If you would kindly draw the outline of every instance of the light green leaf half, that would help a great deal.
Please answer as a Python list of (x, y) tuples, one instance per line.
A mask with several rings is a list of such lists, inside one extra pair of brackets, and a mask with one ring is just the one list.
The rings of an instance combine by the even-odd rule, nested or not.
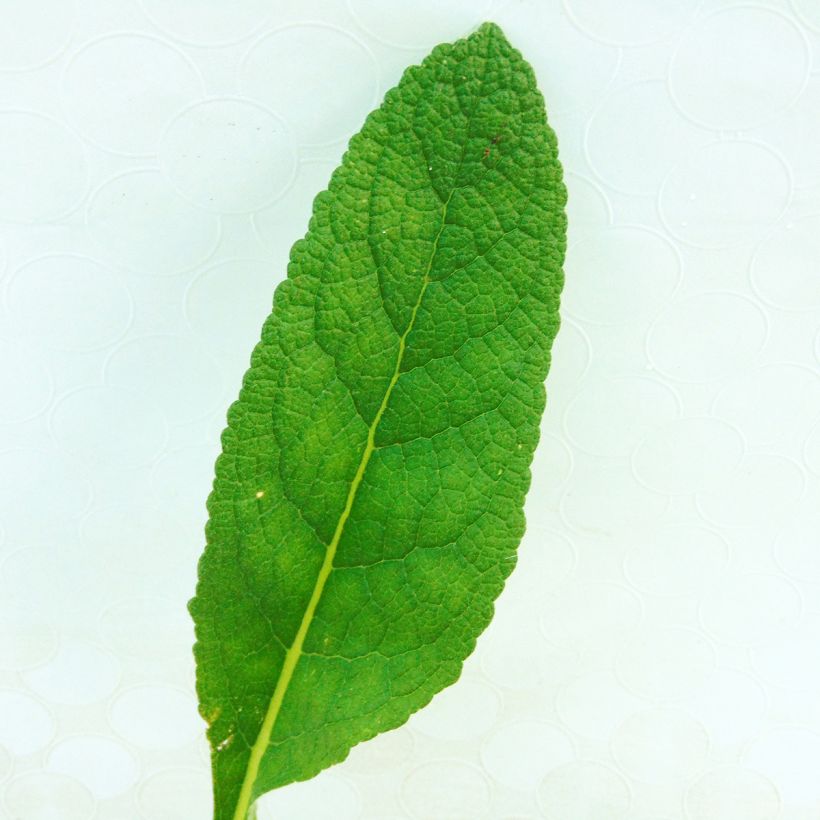
[(531, 68), (495, 25), (486, 24), (467, 39), (437, 47), (422, 65), (410, 68), (356, 135), (327, 189), (316, 198), (308, 234), (293, 247), (287, 280), (280, 285), (237, 401), (231, 408), (217, 467), (197, 592), (189, 608), (196, 623), (198, 691), (212, 749), (216, 820), (245, 820), (256, 798), (273, 788), (311, 777), (346, 756), (353, 745), (400, 724), (455, 679), (493, 613), (493, 604), (511, 570), (524, 528), (523, 507), (545, 399), (544, 387), (558, 315), (565, 241), (565, 193), (556, 145)]

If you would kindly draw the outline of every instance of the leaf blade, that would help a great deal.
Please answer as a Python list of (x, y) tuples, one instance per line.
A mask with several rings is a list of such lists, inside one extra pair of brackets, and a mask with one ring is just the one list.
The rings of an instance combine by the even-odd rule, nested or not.
[(544, 401), (543, 382), (555, 333), (565, 239), (564, 192), (556, 148), (531, 71), (495, 26), (486, 25), (468, 39), (438, 47), (422, 65), (410, 69), (354, 139), (328, 190), (317, 198), (308, 236), (293, 248), (287, 281), (277, 289), (275, 303), (223, 438), (196, 598), (190, 603), (197, 630), (198, 690), (213, 749), (216, 820), (244, 820), (252, 802), (268, 789), (309, 776), (345, 756), (352, 744), (399, 724), (458, 675), (463, 660), (488, 621), (523, 530), (522, 506)]

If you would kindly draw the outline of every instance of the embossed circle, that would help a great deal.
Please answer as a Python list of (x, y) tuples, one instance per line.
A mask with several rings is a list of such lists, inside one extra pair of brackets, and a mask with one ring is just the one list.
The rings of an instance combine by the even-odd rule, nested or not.
[(745, 449), (743, 438), (734, 427), (718, 419), (706, 417), (680, 419), (667, 425), (648, 435), (635, 450), (632, 460), (633, 468), (638, 479), (650, 489), (663, 494), (686, 494), (721, 485), (739, 464)]
[(620, 46), (644, 46), (667, 38), (676, 33), (701, 4), (701, 0), (683, 0), (673, 3), (658, 3), (651, 0), (627, 0), (616, 5), (603, 0), (564, 0), (563, 4), (567, 13), (580, 29), (589, 36), (608, 44)]
[(154, 275), (172, 275), (189, 270), (206, 261), (214, 251), (221, 235), (218, 217), (193, 206), (176, 191), (159, 171), (148, 169), (127, 172), (110, 179), (95, 191), (88, 204), (86, 217), (89, 233), (112, 260), (136, 272)]
[[(585, 135), (585, 147), (592, 168), (598, 176), (618, 190), (629, 194), (648, 195), (656, 193), (664, 179), (681, 156), (684, 156), (709, 141), (710, 133), (695, 126), (684, 118), (671, 102), (666, 85), (660, 81), (647, 81), (627, 86), (606, 97), (587, 124)], [(666, 4), (654, 4), (658, 8)]]
[(64, 396), (55, 407), (51, 416), (51, 431), (57, 443), (67, 451), (88, 462), (109, 464), (124, 468), (148, 464), (160, 453), (167, 439), (167, 428), (165, 419), (151, 399), (135, 391), (113, 387), (87, 387)]
[(694, 295), (677, 301), (661, 314), (649, 330), (646, 341), (647, 354), (654, 366), (666, 376), (684, 382), (701, 383), (714, 381), (741, 371), (754, 363), (767, 338), (768, 324), (765, 314), (753, 301), (734, 293), (714, 292)]
[(723, 140), (698, 149), (677, 164), (663, 182), (659, 196), (659, 211), (668, 230), (678, 239), (696, 247), (711, 249), (733, 247), (756, 238), (775, 223), (789, 203), (792, 191), (792, 181), (786, 161), (769, 147), (759, 143), (735, 140)]
[(145, 816), (155, 820), (179, 820), (185, 816), (204, 817), (209, 816), (213, 811), (212, 787), (207, 772), (202, 770), (174, 767), (152, 774), (141, 783), (138, 790), (138, 803)]
[(709, 738), (703, 726), (683, 712), (675, 710), (656, 709), (640, 712), (627, 719), (613, 734), (611, 745), (613, 755), (621, 770), (637, 781), (655, 784), (679, 783), (696, 774), (706, 763), (709, 746)]
[(45, 765), (48, 771), (74, 778), (81, 783), (97, 798), (102, 800), (112, 798), (127, 792), (138, 781), (140, 770), (137, 760), (122, 744), (103, 736), (90, 734), (70, 737), (60, 741), (51, 749)]
[(572, 761), (576, 756), (572, 739), (562, 730), (548, 723), (532, 721), (520, 721), (504, 724), (482, 743), (481, 754), (482, 763), (494, 781), (514, 789), (531, 792), (546, 773), (565, 763)]
[(120, 345), (109, 357), (105, 366), (105, 380), (112, 388), (138, 392), (162, 408), (165, 415), (173, 423), (189, 422), (203, 417), (215, 409), (222, 395), (222, 383), (220, 374), (212, 358), (190, 339), (184, 336), (153, 335), (134, 338)]
[(67, 215), (79, 206), (86, 192), (87, 172), (85, 153), (77, 137), (59, 121), (38, 113), (0, 110), (0, 179), (4, 180), (0, 192), (0, 220), (16, 223), (37, 223), (54, 221)]
[(172, 121), (163, 135), (159, 150), (159, 159), (166, 175), (178, 190), (193, 202), (206, 210), (218, 213), (243, 213), (257, 211), (282, 195), (293, 180), (296, 168), (296, 156), (285, 124), (262, 107), (240, 99), (218, 98), (196, 103), (178, 114)]
[(0, 71), (29, 71), (42, 67), (56, 59), (69, 43), (75, 26), (76, 9), (74, 0), (29, 0), (25, 2), (5, 3), (3, 9), (3, 25), (0, 29)]
[(144, 11), (158, 27), (176, 39), (198, 46), (226, 45), (240, 40), (252, 34), (270, 20), (276, 9), (266, 0), (233, 0), (229, 5), (217, 0), (175, 0), (172, 4), (161, 0), (138, 0)]
[[(265, 104), (275, 112), (285, 114), (297, 140), (302, 144), (317, 145), (330, 144), (357, 131), (365, 115), (374, 107), (378, 85), (378, 70), (372, 54), (354, 37), (338, 28), (316, 24), (299, 24), (267, 34), (252, 47), (243, 60), (240, 71), (240, 82), (244, 94)], [(307, 97), (313, 103), (308, 107), (301, 103)], [(299, 82), (293, 82), (293, 76), (299, 76)]]
[(347, 5), (358, 24), (372, 36), (385, 45), (407, 49), (429, 49), (437, 43), (453, 40), (463, 36), (485, 19), (493, 0), (451, 0), (445, 6), (435, 0), (420, 0), (411, 4), (397, 4), (390, 6), (390, 13), (385, 13), (384, 3), (379, 0), (348, 0)]
[(670, 65), (669, 84), (673, 98), (687, 116), (707, 127), (722, 130), (745, 130), (774, 118), (794, 103), (805, 85), (811, 66), (808, 44), (805, 37), (789, 16), (775, 9), (746, 5), (721, 10), (698, 21), (682, 39)]
[(566, 764), (548, 773), (538, 786), (537, 793), (538, 803), (542, 813), (549, 820), (600, 820), (604, 818), (619, 818), (626, 817), (632, 801), (631, 791), (628, 783), (620, 774), (608, 766), (592, 761), (579, 761)]
[(90, 258), (74, 254), (44, 256), (26, 263), (13, 274), (6, 287), (6, 300), (18, 338), (24, 338), (36, 345), (45, 345), (54, 349), (83, 352), (95, 350), (113, 343), (126, 332), (132, 320), (133, 300), (126, 286), (117, 274)]
[(675, 290), (681, 276), (681, 263), (675, 248), (659, 234), (642, 227), (618, 226), (606, 229), (577, 243), (568, 253), (566, 264), (567, 287), (564, 293), (562, 305), (568, 313), (588, 322), (610, 325), (639, 321), (650, 316), (659, 309)]
[(178, 48), (153, 37), (135, 33), (118, 33), (85, 43), (65, 67), (60, 100), (67, 115), (78, 131), (95, 144), (107, 150), (128, 155), (151, 155), (155, 153), (160, 135), (165, 125), (182, 107), (203, 94), (202, 80), (193, 62)]
[(489, 820), (491, 797), (490, 785), (484, 772), (477, 767), (456, 760), (440, 759), (427, 762), (411, 771), (402, 783), (401, 798), (404, 807), (414, 820), (427, 820), (432, 817), (442, 820)]
[(61, 775), (42, 772), (29, 772), (14, 779), (4, 790), (4, 804), (12, 817), (30, 820), (92, 820), (96, 812), (96, 801), (89, 791), (78, 781)]
[(811, 310), (820, 307), (820, 280), (810, 259), (820, 258), (820, 216), (812, 216), (798, 220), (785, 226), (780, 226), (758, 246), (751, 264), (751, 281), (759, 296), (773, 306), (789, 310)]
[(731, 766), (712, 770), (703, 775), (687, 789), (685, 796), (686, 815), (688, 820), (766, 820), (776, 820), (780, 813), (781, 803), (777, 790), (770, 780), (751, 770)]

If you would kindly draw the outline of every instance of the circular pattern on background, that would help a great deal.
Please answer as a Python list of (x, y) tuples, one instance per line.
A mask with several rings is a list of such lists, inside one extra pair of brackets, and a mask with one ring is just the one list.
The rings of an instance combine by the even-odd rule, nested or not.
[(669, 496), (650, 490), (639, 482), (629, 464), (618, 461), (578, 457), (573, 472), (573, 480), (561, 499), (560, 510), (562, 516), (569, 526), (582, 533), (589, 534), (611, 533), (619, 528), (632, 530), (638, 520), (649, 526), (664, 514), (669, 505)]
[(816, 776), (816, 762), (820, 757), (820, 735), (800, 727), (780, 727), (771, 729), (754, 741), (745, 756), (744, 763), (771, 779), (776, 785), (785, 804), (793, 803), (805, 806), (814, 805), (820, 798), (820, 781)]
[(709, 382), (734, 373), (753, 364), (767, 337), (768, 325), (765, 314), (753, 301), (738, 294), (726, 292), (701, 293), (678, 301), (659, 316), (648, 332), (646, 343), (648, 356), (654, 367), (667, 376), (680, 381), (699, 383)]
[(627, 719), (613, 734), (611, 746), (613, 755), (620, 768), (630, 777), (638, 781), (655, 784), (679, 783), (696, 774), (706, 762), (709, 746), (709, 738), (703, 726), (687, 715), (675, 710), (655, 709), (638, 713)]
[(133, 300), (127, 288), (116, 274), (90, 258), (73, 254), (61, 254), (41, 257), (26, 263), (13, 274), (6, 287), (6, 300), (17, 337), (61, 351), (87, 351), (96, 350), (111, 344), (124, 335), (132, 320)]
[[(265, 208), (253, 214), (253, 223), (256, 234), (262, 244), (273, 254), (286, 259), (294, 240), (304, 235), (306, 227), (312, 214), (314, 200), (318, 192), (326, 190), (336, 163), (317, 160), (304, 160), (298, 162), (294, 170), (295, 176), (293, 184), (285, 197), (281, 197)], [(281, 278), (281, 272), (268, 263), (268, 272), (276, 277), (274, 284)], [(265, 301), (269, 308), (271, 301), (269, 297)], [(249, 263), (253, 260), (235, 260)]]
[(95, 144), (107, 150), (130, 155), (150, 155), (155, 152), (160, 133), (169, 119), (185, 105), (203, 94), (202, 80), (193, 62), (178, 48), (153, 37), (134, 33), (108, 35), (84, 44), (66, 66), (63, 78), (61, 97), (64, 109), (78, 131)]
[(630, 807), (632, 798), (629, 785), (620, 774), (607, 766), (591, 761), (579, 761), (566, 764), (549, 772), (539, 785), (537, 792), (538, 803), (541, 811), (548, 820), (603, 820), (625, 820)]
[(484, 820), (490, 817), (491, 790), (486, 775), (477, 767), (454, 760), (441, 759), (430, 761), (419, 766), (405, 778), (401, 788), (401, 800), (404, 808), (414, 820), (429, 820), (432, 816), (439, 820)]
[(386, 14), (384, 3), (379, 0), (348, 0), (347, 5), (356, 22), (372, 36), (385, 45), (405, 49), (431, 49), (436, 43), (451, 41), (462, 37), (487, 18), (493, 0), (450, 0), (445, 7), (435, 0), (420, 0), (411, 4), (393, 4)]
[(706, 729), (713, 744), (727, 746), (744, 744), (757, 735), (764, 723), (768, 707), (766, 693), (759, 682), (745, 673), (726, 669), (717, 669), (711, 674), (703, 688), (687, 702), (688, 711), (698, 719)]
[(611, 379), (601, 378), (593, 381), (572, 400), (564, 416), (564, 428), (568, 436), (577, 447), (594, 456), (629, 456), (647, 432), (677, 418), (680, 413), (680, 403), (675, 393), (661, 382), (648, 378), (627, 377)]
[[(395, 770), (407, 764), (413, 753), (415, 742), (414, 735), (410, 727), (402, 727), (379, 734), (366, 742), (356, 745), (351, 751), (348, 767), (354, 774), (379, 779), (395, 775)], [(427, 706), (415, 715), (427, 714)], [(414, 726), (416, 720), (414, 715)]]
[(34, 754), (46, 748), (54, 736), (56, 729), (54, 718), (47, 709), (32, 697), (19, 691), (7, 690), (0, 690), (0, 745), (16, 757), (23, 757)]
[(323, 773), (309, 782), (295, 783), (269, 793), (258, 804), (258, 820), (280, 820), (285, 817), (291, 820), (356, 820), (360, 813), (360, 798), (350, 783), (343, 779), (332, 774)]
[(31, 772), (22, 775), (11, 782), (3, 792), (4, 804), (11, 817), (34, 820), (91, 820), (96, 814), (96, 802), (93, 797), (83, 785), (74, 779), (57, 774)]
[(616, 190), (626, 194), (649, 195), (657, 192), (663, 180), (681, 156), (686, 156), (710, 139), (709, 133), (684, 119), (672, 104), (664, 82), (652, 80), (629, 85), (606, 97), (587, 124), (584, 137), (585, 150), (590, 166), (597, 175)]
[(270, 261), (250, 259), (233, 259), (220, 262), (203, 270), (191, 283), (186, 291), (184, 309), (187, 322), (200, 339), (215, 355), (230, 356), (233, 362), (234, 353), (239, 366), (239, 356), (246, 363), (250, 351), (259, 338), (259, 329), (271, 310), (274, 290), (279, 278), (279, 272)]
[(820, 258), (820, 216), (813, 216), (798, 220), (785, 226), (780, 226), (759, 245), (751, 264), (751, 280), (757, 294), (770, 305), (787, 310), (810, 310), (820, 307), (820, 280), (809, 260), (813, 258)]
[(78, 643), (63, 642), (54, 658), (42, 665), (25, 673), (23, 677), (27, 686), (47, 702), (76, 706), (93, 704), (102, 701), (115, 690), (120, 680), (121, 670), (116, 658), (91, 645)]
[(577, 555), (573, 543), (562, 533), (551, 529), (539, 521), (536, 513), (532, 516), (527, 528), (526, 537), (519, 548), (515, 572), (507, 582), (510, 588), (523, 597), (537, 599), (548, 593), (566, 586), (572, 575), (577, 562)]
[[(536, 620), (532, 615), (532, 607), (511, 596), (502, 596), (497, 602), (494, 618), (479, 642), (476, 654), (484, 674), (493, 684), (516, 692), (539, 691), (543, 686), (545, 676), (550, 668), (559, 668), (570, 652), (545, 646)], [(540, 646), (540, 652), (533, 653), (532, 646)]]
[(612, 224), (612, 211), (610, 202), (603, 190), (592, 180), (573, 172), (567, 172), (564, 181), (568, 189), (568, 199), (566, 207), (568, 236), (566, 241), (569, 248), (579, 239), (588, 234), (594, 234)]
[(152, 820), (180, 820), (185, 817), (209, 817), (213, 812), (213, 799), (211, 793), (211, 782), (206, 771), (194, 769), (170, 768), (151, 775), (143, 781), (138, 790), (138, 803), (144, 815)]
[[(133, 504), (111, 507), (95, 507), (80, 524), (80, 533), (85, 550), (101, 562), (120, 571), (154, 579), (173, 575), (182, 562), (195, 563), (202, 548), (201, 539), (202, 510), (197, 511), (196, 517), (189, 519), (178, 511), (170, 498), (161, 506), (142, 505), (137, 499)], [(207, 494), (207, 490), (197, 499), (201, 507)], [(213, 464), (208, 466), (208, 472), (212, 472)]]
[(0, 670), (19, 672), (46, 662), (55, 654), (59, 645), (59, 636), (53, 624), (40, 612), (32, 608), (11, 609), (4, 607), (0, 612)]
[(755, 239), (781, 216), (791, 198), (792, 184), (787, 163), (770, 148), (756, 142), (724, 140), (699, 148), (675, 167), (664, 181), (659, 194), (660, 215), (671, 234), (680, 240), (696, 247), (710, 249), (727, 248)]
[(686, 817), (690, 820), (776, 820), (780, 813), (780, 801), (778, 793), (773, 784), (761, 775), (750, 770), (732, 766), (709, 771), (687, 789), (685, 797)]
[[(24, 3), (5, 3), (3, 10), (3, 25), (0, 31), (0, 71), (28, 71), (41, 67), (55, 59), (67, 45), (72, 35), (75, 18), (75, 5), (73, 0), (29, 0)], [(44, 25), (44, 20), (48, 20), (48, 25)]]
[(820, 407), (820, 376), (811, 368), (785, 363), (762, 366), (749, 374), (728, 382), (716, 398), (713, 408), (715, 414), (735, 425), (753, 446), (769, 446), (782, 445), (795, 437), (804, 438), (817, 420)]
[(220, 224), (217, 217), (193, 206), (175, 191), (160, 172), (153, 170), (137, 170), (124, 173), (107, 181), (92, 194), (86, 213), (88, 229), (92, 237), (114, 261), (134, 271), (154, 275), (170, 275), (183, 272), (203, 263), (213, 254), (220, 237)]
[(591, 357), (591, 347), (587, 334), (570, 320), (563, 319), (552, 349), (552, 363), (550, 369), (548, 389), (557, 396), (568, 394), (573, 387), (584, 377), (589, 368)]
[[(378, 88), (378, 68), (372, 54), (355, 38), (337, 28), (316, 24), (298, 24), (269, 33), (253, 45), (243, 59), (240, 71), (240, 81), (243, 93), (261, 102), (276, 112), (287, 112), (288, 122), (300, 144), (325, 145), (347, 137), (359, 129), (364, 116), (374, 107)], [(309, 106), (304, 104), (305, 99), (312, 101)], [(299, 82), (292, 81), (298, 75)]]
[(109, 714), (109, 724), (118, 734), (138, 748), (147, 750), (174, 749), (192, 742), (199, 736), (202, 727), (197, 711), (196, 702), (188, 693), (165, 686), (146, 685), (133, 688), (118, 694), (111, 706)]
[(803, 450), (804, 459), (808, 468), (816, 475), (820, 477), (820, 424), (817, 424), (807, 437)]
[(184, 607), (177, 601), (147, 594), (112, 604), (100, 614), (99, 625), (103, 638), (117, 656), (147, 660), (166, 661), (174, 658), (187, 657), (194, 639), (192, 623)]
[[(0, 452), (0, 515), (10, 535), (19, 535), (15, 530), (15, 524), (28, 523), (32, 499), (47, 499), (50, 515), (59, 525), (85, 511), (91, 499), (91, 487), (86, 477), (77, 470), (74, 464), (56, 450), (21, 449)], [(47, 531), (41, 514), (37, 516), (40, 534)], [(24, 534), (30, 536), (30, 531)]]
[(545, 602), (540, 621), (542, 633), (551, 642), (559, 646), (570, 648), (605, 646), (627, 634), (639, 624), (643, 613), (641, 600), (629, 588), (610, 582), (586, 582), (572, 584), (559, 595), (548, 598)]
[(105, 365), (105, 381), (115, 388), (137, 392), (153, 400), (163, 411), (172, 423), (184, 423), (205, 417), (215, 408), (222, 396), (222, 386), (220, 374), (212, 358), (190, 339), (182, 336), (152, 335), (132, 339), (120, 345), (109, 357)]
[[(553, 509), (560, 497), (560, 492), (571, 476), (573, 464), (573, 458), (564, 437), (560, 437), (551, 433), (542, 434), (531, 468), (533, 486), (549, 509)], [(530, 514), (527, 531), (537, 530), (536, 536), (545, 549), (560, 553), (549, 556), (556, 561), (556, 573), (550, 572), (550, 577), (542, 579), (549, 585), (554, 585), (556, 577), (559, 583), (571, 569), (568, 565), (569, 557), (567, 550), (574, 554), (574, 547), (562, 536), (557, 536), (565, 541), (564, 549), (553, 542), (557, 534), (550, 532), (536, 510)], [(524, 554), (519, 551), (519, 563)]]
[(481, 759), (484, 767), (494, 781), (521, 791), (531, 791), (546, 773), (565, 763), (575, 759), (575, 750), (571, 739), (565, 732), (549, 724), (532, 720), (506, 723), (485, 740), (481, 748)]
[(798, 592), (791, 583), (779, 576), (757, 572), (727, 576), (712, 587), (702, 599), (700, 605), (700, 617), (705, 628), (719, 640), (732, 645), (749, 646), (763, 645), (776, 638), (784, 627), (793, 626), (799, 618), (801, 607), (801, 600)]
[(202, 208), (219, 213), (244, 213), (258, 210), (281, 196), (293, 180), (296, 168), (296, 158), (285, 124), (260, 106), (239, 99), (219, 98), (196, 103), (179, 113), (164, 132), (159, 151), (159, 159), (166, 175), (180, 192)]
[(562, 722), (574, 733), (584, 737), (600, 740), (607, 740), (617, 726), (633, 714), (645, 707), (645, 702), (626, 689), (610, 670), (587, 672), (562, 687), (556, 695), (555, 707)]
[(621, 50), (614, 47), (603, 47), (586, 36), (572, 22), (558, 3), (509, 3), (495, 12), (495, 19), (504, 29), (515, 33), (515, 45), (530, 61), (544, 96), (549, 102), (550, 121), (554, 124), (567, 123), (574, 131), (579, 125), (567, 119), (566, 114), (586, 112), (611, 86), (621, 64)]
[(722, 485), (740, 463), (745, 447), (742, 436), (731, 426), (715, 418), (701, 417), (680, 419), (649, 434), (635, 450), (632, 461), (636, 477), (649, 488), (661, 494), (687, 494)]
[(779, 456), (753, 455), (746, 458), (719, 490), (698, 495), (697, 506), (704, 518), (719, 525), (731, 527), (764, 527), (784, 521), (797, 506), (805, 488), (805, 477), (799, 465), (791, 459)]
[(59, 445), (69, 452), (90, 462), (100, 462), (124, 469), (150, 463), (163, 448), (167, 439), (166, 420), (146, 394), (115, 387), (86, 387), (63, 397), (54, 408), (50, 423), (52, 434)]
[(670, 64), (669, 85), (671, 96), (684, 113), (697, 123), (716, 130), (745, 130), (774, 118), (793, 104), (803, 89), (811, 67), (811, 58), (806, 38), (788, 16), (777, 10), (747, 5), (721, 10), (698, 21), (682, 39)]
[(86, 192), (87, 172), (84, 150), (77, 137), (58, 121), (41, 114), (21, 111), (0, 111), (0, 178), (4, 179), (0, 192), (0, 220), (16, 223), (35, 223), (52, 221), (67, 215), (79, 205)]
[(88, 604), (92, 593), (99, 593), (99, 587), (95, 587), (93, 569), (81, 562), (82, 555), (62, 544), (58, 550), (51, 544), (21, 548), (7, 555), (0, 565), (0, 598), (12, 603), (21, 610), (28, 607), (36, 609), (55, 619), (64, 617), (78, 608)]
[(72, 777), (81, 783), (98, 799), (103, 800), (115, 797), (128, 791), (137, 782), (139, 775), (139, 765), (133, 756), (123, 745), (104, 736), (92, 735), (81, 735), (64, 739), (57, 743), (49, 753), (46, 764), (47, 771)]
[(808, 26), (818, 32), (820, 32), (820, 10), (813, 0), (791, 0), (791, 3), (801, 20)]
[(177, 0), (173, 3), (168, 3), (163, 0), (139, 0), (141, 6), (157, 27), (178, 39), (199, 46), (208, 46), (229, 44), (250, 35), (270, 19), (273, 9), (267, 0), (233, 0), (229, 6), (219, 0)]
[(795, 625), (791, 624), (777, 635), (777, 639), (752, 650), (752, 663), (755, 670), (768, 684), (782, 688), (792, 693), (797, 692), (816, 693), (820, 685), (820, 655), (816, 650), (818, 629), (820, 628), (820, 617), (815, 613), (806, 616)]
[(653, 2), (653, 0), (627, 0), (616, 6), (604, 0), (564, 0), (563, 4), (567, 14), (585, 34), (604, 43), (620, 46), (643, 46), (665, 39), (679, 30), (701, 4), (701, 0), (685, 0), (671, 4)]
[(637, 533), (634, 539), (634, 545), (624, 560), (625, 575), (636, 588), (648, 594), (666, 596), (675, 596), (696, 594), (725, 568), (729, 557), (729, 547), (725, 539), (716, 533), (701, 527), (689, 525), (672, 525), (650, 531)]
[(36, 417), (45, 411), (51, 401), (53, 394), (53, 381), (50, 371), (40, 355), (29, 347), (23, 344), (0, 341), (0, 393), (3, 397), (0, 407), (0, 424), (22, 422)]
[[(213, 441), (204, 446), (193, 446), (171, 451), (161, 457), (154, 466), (151, 473), (150, 488), (154, 497), (165, 509), (174, 511), (172, 517), (178, 520), (183, 519), (188, 522), (199, 522), (203, 524), (206, 513), (203, 503), (211, 488), (213, 467), (219, 452), (219, 441)], [(99, 529), (100, 536), (105, 534)]]
[(13, 766), (12, 760), (9, 754), (4, 748), (0, 747), (0, 782), (4, 781), (9, 775), (12, 772)]
[(820, 74), (812, 73), (804, 89), (795, 103), (786, 111), (753, 132), (756, 137), (777, 149), (781, 155), (788, 158), (789, 166), (796, 189), (809, 189), (820, 183), (820, 156), (814, 149), (814, 138), (820, 128)]
[(449, 687), (436, 695), (430, 704), (413, 716), (412, 728), (426, 735), (443, 740), (469, 740), (484, 734), (493, 726), (500, 709), (499, 695), (495, 690), (479, 679), (463, 678), (456, 685)]
[(778, 536), (774, 546), (775, 559), (782, 570), (794, 579), (814, 583), (820, 583), (820, 549), (817, 542), (820, 537), (820, 510), (814, 498), (807, 498), (796, 513), (791, 517), (785, 527)]
[(615, 670), (619, 679), (629, 690), (642, 697), (658, 701), (671, 700), (686, 697), (706, 683), (714, 672), (716, 661), (715, 650), (705, 637), (695, 631), (676, 627), (652, 629), (633, 642), (619, 650), (615, 662)]
[(659, 234), (643, 227), (616, 226), (600, 231), (593, 237), (580, 241), (569, 251), (566, 263), (567, 286), (562, 299), (563, 309), (584, 321), (606, 325), (636, 322), (653, 314), (673, 293), (679, 282), (681, 274), (681, 262), (675, 248)]

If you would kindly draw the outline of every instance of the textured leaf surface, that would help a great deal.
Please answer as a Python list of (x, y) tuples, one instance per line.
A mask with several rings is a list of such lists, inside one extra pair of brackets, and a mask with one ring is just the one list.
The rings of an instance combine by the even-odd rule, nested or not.
[(208, 510), (207, 544), (191, 609), (197, 628), (196, 660), (201, 711), (210, 726), (217, 820), (243, 820), (259, 794), (311, 775), (346, 756), (352, 745), (400, 724), (458, 676), (464, 659), (488, 623), (524, 530), (523, 503), (544, 404), (550, 345), (556, 332), (565, 240), (565, 195), (555, 141), (531, 69), (495, 26), (487, 23), (466, 40), (437, 47), (421, 66), (410, 68), (355, 137), (327, 190), (318, 196), (307, 236), (293, 247), (287, 280), (280, 286), (237, 402), (231, 408)]

